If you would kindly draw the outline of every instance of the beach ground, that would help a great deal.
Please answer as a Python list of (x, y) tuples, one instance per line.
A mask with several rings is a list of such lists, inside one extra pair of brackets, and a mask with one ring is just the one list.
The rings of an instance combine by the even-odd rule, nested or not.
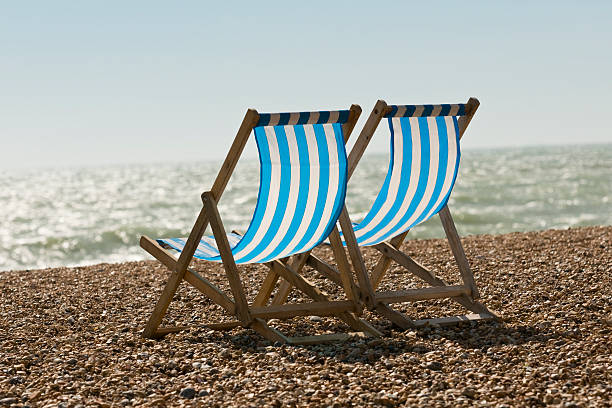
[[(273, 345), (249, 329), (218, 332), (199, 327), (157, 340), (142, 339), (140, 333), (168, 275), (167, 269), (153, 261), (0, 273), (0, 406), (64, 407), (81, 406), (306, 406), (560, 406), (565, 407), (612, 406), (612, 226), (466, 237), (462, 240), (480, 288), (483, 303), (503, 316), (503, 322), (464, 323), (453, 327), (433, 327), (402, 331), (368, 312), (363, 316), (384, 332), (386, 337), (312, 346)], [(201, 324), (225, 319), (219, 308), (184, 283), (170, 308), (164, 324)], [(451, 254), (444, 240), (416, 240), (405, 243), (404, 251), (448, 281), (459, 281)], [(299, 319), (271, 323), (290, 336), (349, 330), (333, 319)], [(465, 313), (448, 299), (400, 305), (413, 318), (437, 317)], [(416, 287), (419, 283), (394, 265), (382, 286), (387, 288)], [(241, 267), (251, 300), (267, 269), (261, 266)], [(217, 264), (195, 263), (195, 267), (211, 280), (220, 283), (224, 270)], [(325, 291), (338, 297), (336, 286), (306, 271), (307, 276)], [(379, 257), (371, 250), (364, 251), (370, 266)], [(328, 248), (316, 250), (323, 257), (330, 257)], [(300, 301), (300, 296), (293, 292), (290, 301)]]

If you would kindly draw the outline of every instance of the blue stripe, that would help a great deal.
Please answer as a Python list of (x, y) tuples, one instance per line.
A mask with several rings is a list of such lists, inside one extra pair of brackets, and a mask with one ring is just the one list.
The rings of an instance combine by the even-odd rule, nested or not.
[(401, 171), (400, 183), (394, 203), (390, 209), (377, 226), (367, 233), (359, 237), (359, 241), (364, 241), (376, 234), (382, 229), (388, 225), (397, 214), (407, 194), (411, 173), (412, 151), (412, 130), (409, 118), (402, 118), (400, 120), (403, 144), (403, 153), (401, 162), (394, 171)]
[(278, 233), (278, 231), (284, 217), (289, 196), (290, 189), (291, 171), (292, 167), (289, 161), (289, 150), (287, 136), (283, 126), (274, 126), (274, 131), (278, 146), (281, 163), (280, 167), (281, 173), (280, 179), (279, 194), (273, 214), (274, 214), (268, 229), (257, 245), (248, 253), (236, 261), (243, 263), (247, 263), (266, 249), (266, 248)]
[[(324, 231), (319, 238), (319, 240), (313, 247), (317, 245), (330, 235), (336, 221), (339, 217), (345, 201), (348, 175), (347, 177), (347, 158), (344, 141), (342, 129), (340, 124), (336, 123), (333, 127), (338, 155), (336, 159), (339, 165), (338, 193), (334, 201), (331, 219)], [(329, 187), (333, 189), (334, 185)]]
[(347, 122), (349, 118), (350, 111), (348, 110), (341, 110), (343, 111), (339, 111), (339, 115), (338, 122), (342, 124)]
[(460, 160), (461, 155), (460, 148), (459, 128), (457, 118), (453, 116), (453, 120), (455, 131), (455, 136), (457, 153), (457, 157), (455, 165), (453, 178), (448, 192), (446, 196), (439, 206), (436, 209), (433, 214), (437, 214), (447, 203), (448, 201), (457, 177)]
[[(285, 130), (285, 125), (277, 125), (272, 129), (279, 147), (280, 164), (279, 197), (271, 205), (270, 210), (274, 212), (269, 226), (265, 231), (261, 231), (263, 218), (271, 214), (265, 214), (270, 198), (271, 181), (273, 166), (271, 162), (270, 147), (264, 126), (269, 126), (272, 114), (261, 114), (259, 124), (254, 130), (259, 154), (260, 168), (260, 182), (257, 202), (253, 217), (244, 237), (231, 236), (232, 254), (236, 254), (251, 244), (255, 247), (239, 259), (235, 259), (237, 263), (264, 262), (283, 256), (294, 254), (303, 248), (309, 241), (313, 241), (311, 247), (318, 245), (329, 233), (335, 224), (343, 206), (346, 194), (347, 160), (341, 123), (348, 119), (349, 111), (337, 111), (339, 118), (333, 122), (333, 130), (338, 156), (330, 158), (326, 135), (322, 124), (311, 125), (314, 131), (314, 141), (319, 157), (319, 163), (310, 163), (307, 136), (303, 125), (294, 125), (299, 163), (291, 163), (289, 143)], [(288, 215), (286, 207), (289, 201), (289, 196), (292, 171), (300, 171), (300, 182), (297, 188), (297, 198), (295, 214), (290, 220), (286, 233), (274, 248), (270, 247), (272, 240), (277, 237), (280, 226)], [(203, 237), (193, 257), (214, 261), (220, 261), (219, 251), (206, 239), (215, 237)], [(300, 226), (307, 207), (314, 207), (312, 219), (307, 222), (305, 234), (294, 248), (286, 247), (294, 238)], [(316, 196), (308, 203), (310, 172), (313, 167), (320, 173)], [(338, 185), (330, 185), (330, 161), (338, 165), (339, 175)], [(184, 240), (178, 238), (161, 240), (180, 252), (184, 246)], [(329, 218), (323, 219), (323, 212), (329, 198), (335, 191), (336, 195)], [(327, 123), (330, 118), (330, 111), (319, 112), (317, 121)], [(280, 114), (279, 123), (287, 123), (291, 118), (291, 114)], [(299, 120), (306, 122), (313, 119), (309, 113), (300, 113)], [(263, 260), (261, 254), (269, 246), (271, 251)], [(265, 232), (257, 242), (253, 241), (258, 233)], [(314, 236), (315, 231), (320, 228), (324, 231), (318, 236)]]
[(394, 144), (395, 136), (391, 118), (389, 118), (388, 123), (391, 135), (390, 142), (390, 161), (388, 171), (382, 187), (377, 196), (372, 207), (361, 222), (354, 228), (355, 233), (368, 225), (379, 211), (386, 200), (388, 195), (391, 177), (394, 170), (394, 157), (395, 149)]
[(271, 260), (276, 258), (276, 256), (287, 249), (287, 245), (291, 242), (298, 230), (302, 220), (302, 216), (305, 212), (309, 188), (310, 176), (310, 164), (306, 136), (303, 125), (294, 126), (297, 144), (299, 159), (300, 182), (296, 207), (295, 211), (295, 215), (292, 220), (285, 236), (279, 243), (277, 248), (266, 258)]
[(260, 183), (258, 197), (254, 214), (250, 224), (243, 238), (233, 250), (233, 253), (237, 253), (248, 245), (253, 239), (262, 221), (266, 209), (269, 193), (271, 181), (271, 159), (266, 135), (263, 127), (257, 127), (255, 130), (255, 137), (259, 153), (260, 167)]
[[(295, 112), (300, 114), (296, 125), (309, 123), (312, 114), (317, 113), (319, 116), (316, 123), (318, 124), (335, 123), (346, 123), (348, 120), (350, 112), (349, 110), (341, 110), (332, 112), (338, 112), (338, 118), (336, 121), (330, 122), (331, 111), (305, 112)], [(260, 113), (258, 122), (256, 126), (267, 126), (270, 124), (272, 113)], [(292, 113), (279, 113), (280, 118), (278, 125), (288, 125)]]
[[(437, 124), (438, 132), (439, 151), (438, 160), (438, 171), (433, 192), (429, 202), (420, 215), (412, 225), (416, 225), (426, 220), (431, 217), (425, 218), (438, 199), (440, 197), (446, 174), (446, 170), (448, 165), (448, 135), (444, 117), (439, 116), (435, 118)], [(432, 216), (436, 214), (433, 212)]]
[(300, 112), (298, 120), (298, 124), (303, 124), (307, 123), (310, 117), (310, 113), (308, 112)]
[(406, 230), (398, 231), (403, 224), (412, 216), (416, 208), (422, 199), (426, 187), (429, 170), (430, 155), (429, 136), (429, 131), (426, 117), (420, 117), (418, 119), (420, 131), (421, 155), (420, 153), (421, 161), (419, 179), (414, 197), (412, 199), (404, 215), (397, 224), (376, 241), (382, 242), (393, 236)]
[(261, 113), (263, 114), (259, 114), (259, 119), (257, 127), (258, 126), (265, 126), (269, 123), (271, 118), (271, 114)]
[(318, 191), (315, 208), (312, 219), (308, 227), (304, 236), (291, 252), (298, 252), (310, 241), (320, 222), (325, 204), (329, 183), (329, 155), (324, 131), (322, 125), (312, 125), (315, 133), (318, 153), (319, 157), (319, 182)]
[[(440, 106), (441, 110), (437, 116), (449, 116), (452, 106), (451, 104), (443, 104), (439, 105), (393, 105), (389, 106), (392, 110), (387, 114), (383, 116), (387, 118), (396, 117), (400, 107), (404, 107), (406, 109), (404, 113), (401, 117), (411, 117), (415, 116), (417, 106), (423, 106), (423, 112), (417, 116), (422, 117), (432, 116), (433, 111), (435, 107)], [(465, 104), (457, 104), (459, 108), (456, 116), (461, 116), (465, 115)]]
[(317, 121), (317, 124), (323, 124), (328, 123), (330, 115), (330, 112), (328, 111), (323, 111), (319, 112), (319, 117)]
[(278, 125), (286, 125), (289, 123), (290, 117), (290, 113), (280, 113), (280, 117)]

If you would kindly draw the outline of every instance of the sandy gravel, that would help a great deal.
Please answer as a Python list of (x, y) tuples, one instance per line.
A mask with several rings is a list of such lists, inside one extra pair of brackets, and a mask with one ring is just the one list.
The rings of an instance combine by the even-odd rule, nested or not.
[[(142, 339), (139, 334), (168, 274), (166, 269), (151, 261), (0, 273), (0, 406), (184, 406), (494, 406), (612, 406), (612, 227), (588, 227), (578, 229), (466, 237), (463, 241), (485, 304), (505, 317), (503, 323), (465, 324), (450, 328), (425, 328), (415, 331), (399, 331), (374, 315), (365, 316), (386, 334), (386, 338), (313, 346), (272, 345), (250, 330), (238, 329), (225, 333), (196, 328), (155, 341)], [(198, 324), (224, 318), (217, 307), (184, 283), (176, 297), (164, 324)], [(449, 281), (458, 281), (445, 240), (418, 240), (405, 244), (405, 251)], [(301, 319), (272, 323), (289, 335), (344, 331), (348, 328), (332, 319)], [(464, 311), (445, 300), (402, 305), (402, 309), (415, 318), (458, 314)], [(419, 283), (395, 267), (383, 285), (388, 287), (415, 286)], [(244, 278), (253, 288), (262, 278), (265, 267), (249, 266), (242, 269)], [(223, 271), (218, 265), (199, 264), (195, 267), (212, 280), (220, 282)], [(330, 294), (338, 293), (334, 286), (307, 271), (307, 275)], [(374, 263), (378, 255), (366, 251), (367, 263)], [(324, 248), (318, 254), (327, 258), (330, 252)], [(300, 300), (297, 292), (290, 298)]]

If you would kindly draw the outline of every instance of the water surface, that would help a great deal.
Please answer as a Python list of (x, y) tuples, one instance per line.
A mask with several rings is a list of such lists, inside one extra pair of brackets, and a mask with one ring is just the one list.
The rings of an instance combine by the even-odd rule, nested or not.
[[(198, 163), (133, 165), (87, 168), (66, 168), (0, 172), (0, 270), (37, 268), (148, 259), (148, 255), (138, 246), (139, 236), (144, 234), (154, 237), (187, 235), (201, 206), (200, 193), (210, 188), (222, 161)], [(464, 151), (456, 186), (451, 196), (450, 207), (460, 234), (500, 233), (592, 225), (612, 225), (612, 145), (582, 146), (528, 147), (523, 148)], [(241, 161), (220, 202), (220, 212), (227, 229), (246, 230), (256, 202), (260, 165), (256, 159)], [(349, 184), (347, 204), (354, 221), (365, 215), (383, 181), (388, 165), (388, 157), (383, 154), (369, 154), (363, 158)], [(438, 217), (434, 218), (410, 231), (409, 238), (442, 237), (443, 233)]]

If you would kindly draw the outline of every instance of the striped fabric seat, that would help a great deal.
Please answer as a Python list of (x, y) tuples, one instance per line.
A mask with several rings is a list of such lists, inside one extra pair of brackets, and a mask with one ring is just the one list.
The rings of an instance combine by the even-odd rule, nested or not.
[(378, 244), (400, 234), (425, 221), (440, 211), (448, 200), (456, 178), (460, 156), (458, 117), (465, 114), (465, 104), (452, 105), (397, 105), (389, 106), (389, 113), (385, 116), (388, 120), (391, 136), (391, 151), (389, 168), (383, 185), (372, 207), (361, 222), (354, 226), (357, 241), (360, 246), (369, 246)]
[[(254, 130), (260, 158), (260, 184), (256, 209), (245, 235), (227, 234), (236, 264), (262, 263), (308, 251), (323, 241), (330, 233), (340, 214), (345, 199), (347, 178), (347, 162), (342, 125), (349, 119), (349, 110), (300, 113), (260, 114), (258, 123)], [(201, 240), (193, 257), (211, 261), (222, 262), (213, 236), (205, 236)], [(164, 238), (157, 241), (178, 251), (182, 251), (187, 238)]]

